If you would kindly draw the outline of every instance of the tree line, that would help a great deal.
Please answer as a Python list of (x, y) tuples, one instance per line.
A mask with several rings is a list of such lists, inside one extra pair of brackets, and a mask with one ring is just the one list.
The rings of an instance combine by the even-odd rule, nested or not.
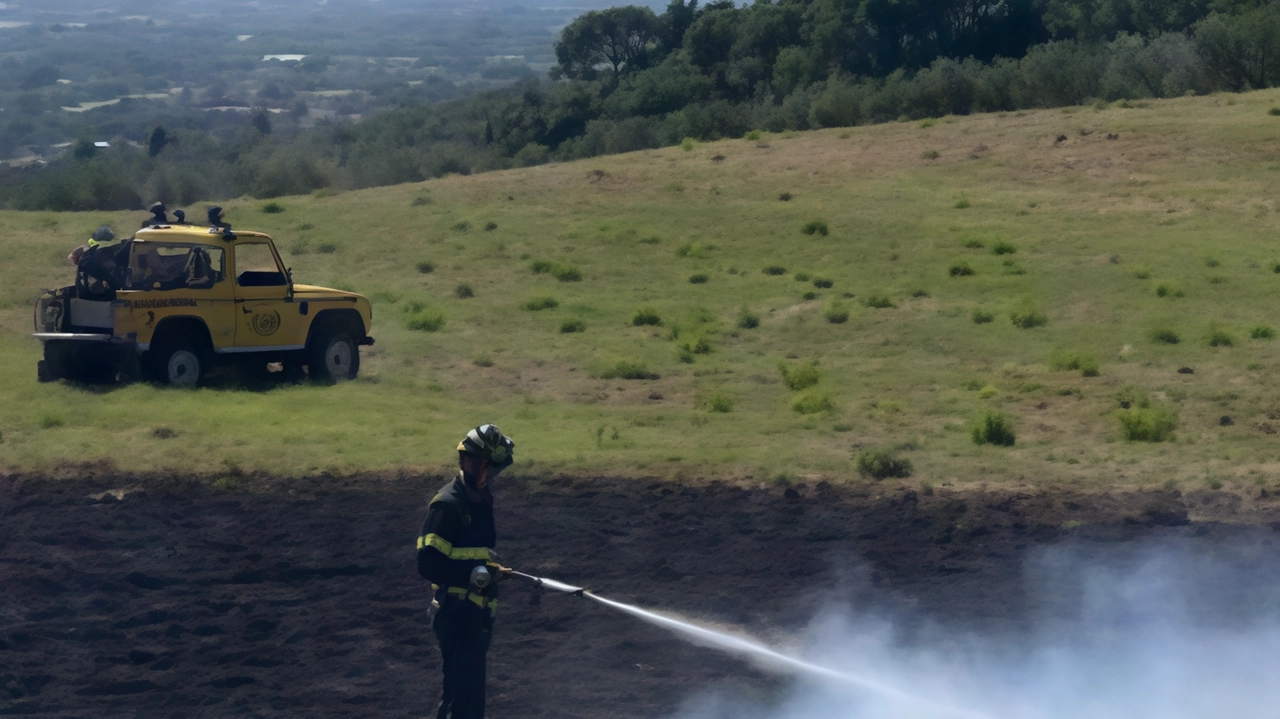
[(417, 181), (449, 173), (468, 173), (672, 145), (687, 137), (703, 140), (740, 136), (752, 130), (800, 130), (962, 114), (1266, 88), (1280, 83), (1280, 3), (1255, 0), (779, 0), (736, 7), (730, 0), (673, 0), (661, 14), (636, 5), (583, 13), (560, 32), (550, 76), (442, 102), (407, 102), (354, 123), (337, 121), (273, 134), (269, 117), (245, 118), (243, 128), (229, 137), (176, 128), (144, 147), (74, 152), (45, 168), (0, 174), (0, 199), (11, 208), (56, 210), (121, 209), (159, 200), (175, 204), (247, 194), (263, 198), (327, 188), (349, 189)]

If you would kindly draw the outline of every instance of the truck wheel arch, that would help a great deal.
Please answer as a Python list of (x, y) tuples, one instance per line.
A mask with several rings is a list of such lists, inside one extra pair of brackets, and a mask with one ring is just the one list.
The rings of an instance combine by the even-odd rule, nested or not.
[(209, 355), (213, 355), (213, 346), (211, 334), (204, 320), (199, 317), (187, 315), (167, 317), (161, 320), (152, 336), (149, 349), (159, 344), (178, 341), (189, 343), (198, 350)]
[(306, 345), (310, 347), (317, 333), (336, 326), (350, 333), (355, 340), (360, 340), (367, 336), (362, 317), (356, 309), (329, 309), (317, 313), (308, 330)]

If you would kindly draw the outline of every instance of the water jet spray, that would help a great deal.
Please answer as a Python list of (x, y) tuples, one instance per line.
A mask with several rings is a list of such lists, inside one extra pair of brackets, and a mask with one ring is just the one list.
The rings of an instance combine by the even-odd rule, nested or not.
[(816, 664), (771, 648), (759, 640), (715, 630), (689, 620), (651, 611), (603, 597), (583, 588), (550, 579), (513, 571), (512, 575), (535, 583), (539, 589), (548, 589), (591, 599), (601, 604), (666, 629), (695, 644), (717, 649), (746, 658), (761, 669), (849, 685), (905, 705), (913, 706), (932, 712), (937, 716), (958, 719), (997, 719), (991, 716), (951, 706), (911, 694), (895, 687), (863, 677)]

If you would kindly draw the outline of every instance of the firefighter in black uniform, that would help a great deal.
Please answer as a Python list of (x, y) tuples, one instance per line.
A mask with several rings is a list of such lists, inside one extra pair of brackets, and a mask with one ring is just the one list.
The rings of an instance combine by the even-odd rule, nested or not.
[(495, 476), (512, 463), (514, 443), (494, 425), (486, 424), (472, 429), (458, 446), (461, 473), (434, 496), (416, 548), (419, 573), (433, 584), (435, 614), (433, 628), (439, 640), (443, 662), (443, 692), (436, 719), (482, 719), (485, 711), (485, 656), (489, 646), (497, 597), (496, 582), (512, 571), (495, 562), (493, 551), (496, 539), (491, 484)]

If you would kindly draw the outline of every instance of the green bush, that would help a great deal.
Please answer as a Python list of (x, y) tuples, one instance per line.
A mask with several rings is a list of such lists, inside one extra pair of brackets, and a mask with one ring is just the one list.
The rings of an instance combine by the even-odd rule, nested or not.
[(1117, 411), (1117, 417), (1120, 423), (1123, 438), (1128, 441), (1159, 442), (1171, 440), (1178, 423), (1177, 411), (1168, 407), (1135, 406)]
[(819, 296), (814, 292), (807, 292), (802, 295), (802, 299), (805, 301), (810, 301), (815, 299)]
[(692, 284), (705, 284), (708, 280), (708, 275), (701, 273), (690, 276), (689, 281)]
[(1155, 292), (1158, 297), (1165, 298), (1180, 298), (1184, 296), (1184, 292), (1173, 285), (1169, 283), (1158, 283), (1155, 289)]
[(991, 312), (980, 308), (974, 308), (971, 313), (972, 321), (976, 324), (984, 324), (994, 322), (995, 315)]
[(681, 142), (680, 146), (683, 150), (687, 152), (692, 151), (695, 147), (697, 143), (696, 139), (692, 137), (685, 137)]
[(560, 333), (577, 333), (584, 332), (586, 328), (585, 322), (578, 320), (569, 320), (562, 323), (560, 329)]
[(582, 273), (578, 268), (571, 266), (556, 266), (552, 271), (552, 275), (558, 280), (562, 282), (574, 282), (581, 281), (582, 277)]
[(830, 233), (826, 222), (819, 220), (813, 220), (803, 225), (801, 231), (803, 234), (811, 236), (815, 235), (826, 236)]
[(892, 308), (896, 307), (889, 297), (882, 295), (874, 295), (869, 295), (863, 300), (863, 304), (870, 308)]
[(812, 278), (809, 274), (805, 272), (798, 272), (793, 275), (793, 279), (800, 282), (807, 282)]
[(605, 379), (648, 380), (655, 380), (660, 378), (657, 373), (650, 372), (643, 363), (625, 361), (620, 361), (600, 373), (600, 378)]
[(1280, 261), (1272, 262), (1271, 268), (1274, 273), (1280, 274)]
[(1264, 339), (1268, 340), (1276, 338), (1276, 333), (1275, 329), (1269, 326), (1261, 325), (1251, 329), (1250, 336), (1253, 339)]
[(416, 207), (423, 206), (431, 204), (432, 200), (426, 196), (418, 196), (411, 202), (411, 206)]
[(906, 478), (912, 476), (913, 468), (909, 460), (899, 458), (889, 451), (863, 450), (856, 455), (855, 461), (858, 471), (862, 476), (876, 479), (897, 478)]
[(751, 141), (758, 141), (762, 138), (762, 134), (760, 130), (751, 130), (744, 135), (744, 139)]
[(1130, 276), (1136, 279), (1143, 280), (1151, 279), (1151, 271), (1145, 268), (1134, 269), (1130, 274)]
[(990, 444), (998, 446), (1013, 446), (1015, 442), (1015, 433), (1010, 420), (1002, 413), (995, 411), (988, 411), (979, 417), (972, 428), (971, 435), (975, 444)]
[(1234, 345), (1234, 337), (1223, 329), (1211, 329), (1207, 337), (1207, 342), (1210, 347), (1229, 347)]
[(716, 392), (705, 400), (704, 406), (708, 411), (718, 413), (728, 413), (732, 411), (734, 406), (734, 400), (723, 392)]
[(1051, 368), (1057, 371), (1080, 371), (1083, 377), (1095, 377), (1099, 375), (1099, 363), (1092, 355), (1077, 353), (1064, 353), (1054, 358), (1050, 363)]
[(452, 225), (452, 229), (459, 232), (468, 232), (471, 227), (471, 223), (468, 221), (460, 221)]
[(847, 322), (849, 316), (849, 312), (847, 308), (843, 303), (837, 302), (831, 302), (824, 311), (824, 316), (827, 321), (834, 324), (841, 324)]
[(993, 253), (997, 255), (1016, 254), (1016, 247), (1009, 243), (1001, 241), (995, 244), (992, 249)]
[(470, 285), (463, 283), (465, 284), (459, 284), (455, 289), (455, 296), (460, 299), (470, 298), (474, 297), (474, 293)]
[(277, 202), (269, 202), (261, 206), (261, 212), (268, 214), (275, 214), (282, 213), (286, 210), (282, 205)]
[(758, 314), (746, 309), (740, 311), (737, 323), (737, 327), (744, 329), (753, 329), (758, 327), (760, 323), (760, 317)]
[(435, 267), (434, 263), (429, 261), (421, 261), (416, 264), (416, 268), (419, 273), (426, 274), (432, 273), (434, 271)]
[(489, 221), (484, 225), (484, 231), (491, 231), (495, 230), (499, 227), (495, 222)]
[(949, 268), (949, 276), (954, 277), (971, 276), (975, 274), (975, 270), (966, 262), (962, 261), (954, 264)]
[(661, 319), (654, 308), (641, 308), (635, 312), (632, 318), (632, 325), (637, 326), (660, 326), (662, 323)]
[(926, 298), (930, 297), (930, 293), (926, 290), (922, 289), (917, 289), (911, 292), (911, 298)]
[(798, 413), (803, 415), (814, 414), (827, 411), (834, 409), (834, 405), (829, 395), (825, 393), (814, 391), (810, 391), (797, 396), (793, 401), (791, 405), (793, 410)]
[(927, 160), (935, 160), (940, 157), (940, 153), (938, 151), (930, 149), (932, 150), (927, 150), (922, 153), (921, 158)]
[(762, 272), (767, 275), (774, 276), (779, 276), (784, 274), (788, 271), (784, 267), (776, 265), (771, 265), (762, 269)]
[(1024, 329), (1029, 329), (1041, 326), (1047, 324), (1047, 316), (1042, 312), (1033, 308), (1021, 308), (1011, 311), (1010, 318), (1014, 326)]
[(535, 274), (546, 274), (551, 272), (555, 266), (555, 263), (547, 260), (537, 260), (532, 262), (530, 267), (532, 272)]
[(681, 244), (676, 249), (677, 256), (683, 258), (700, 259), (705, 258), (710, 248), (698, 241), (694, 241)]
[(810, 361), (793, 365), (789, 365), (785, 363), (780, 363), (779, 369), (784, 385), (794, 391), (804, 390), (817, 384), (820, 378), (819, 371), (815, 362)]
[(405, 323), (407, 328), (412, 330), (430, 332), (435, 332), (441, 329), (445, 323), (445, 319), (442, 313), (436, 310), (425, 308), (421, 308), (411, 312), (406, 315)]
[(1206, 267), (1213, 268), (1219, 267), (1221, 263), (1220, 260), (1214, 257), (1207, 257), (1205, 261)]
[(1167, 344), (1178, 344), (1181, 340), (1180, 336), (1173, 330), (1169, 328), (1158, 328), (1152, 331), (1151, 336), (1153, 342)]
[(954, 209), (967, 209), (971, 207), (971, 204), (969, 200), (965, 198), (962, 198), (954, 204)]
[(539, 311), (549, 309), (553, 309), (559, 306), (558, 300), (553, 297), (547, 296), (542, 296), (529, 299), (523, 304), (523, 308), (529, 311)]
[(965, 248), (972, 249), (983, 249), (986, 245), (981, 241), (976, 239), (972, 239), (967, 241), (964, 245)]
[(827, 289), (833, 287), (833, 281), (828, 278), (818, 278), (814, 279), (813, 284), (816, 287), (822, 289)]
[(685, 342), (681, 346), (684, 351), (691, 354), (709, 354), (713, 351), (710, 343), (704, 336), (697, 339)]

